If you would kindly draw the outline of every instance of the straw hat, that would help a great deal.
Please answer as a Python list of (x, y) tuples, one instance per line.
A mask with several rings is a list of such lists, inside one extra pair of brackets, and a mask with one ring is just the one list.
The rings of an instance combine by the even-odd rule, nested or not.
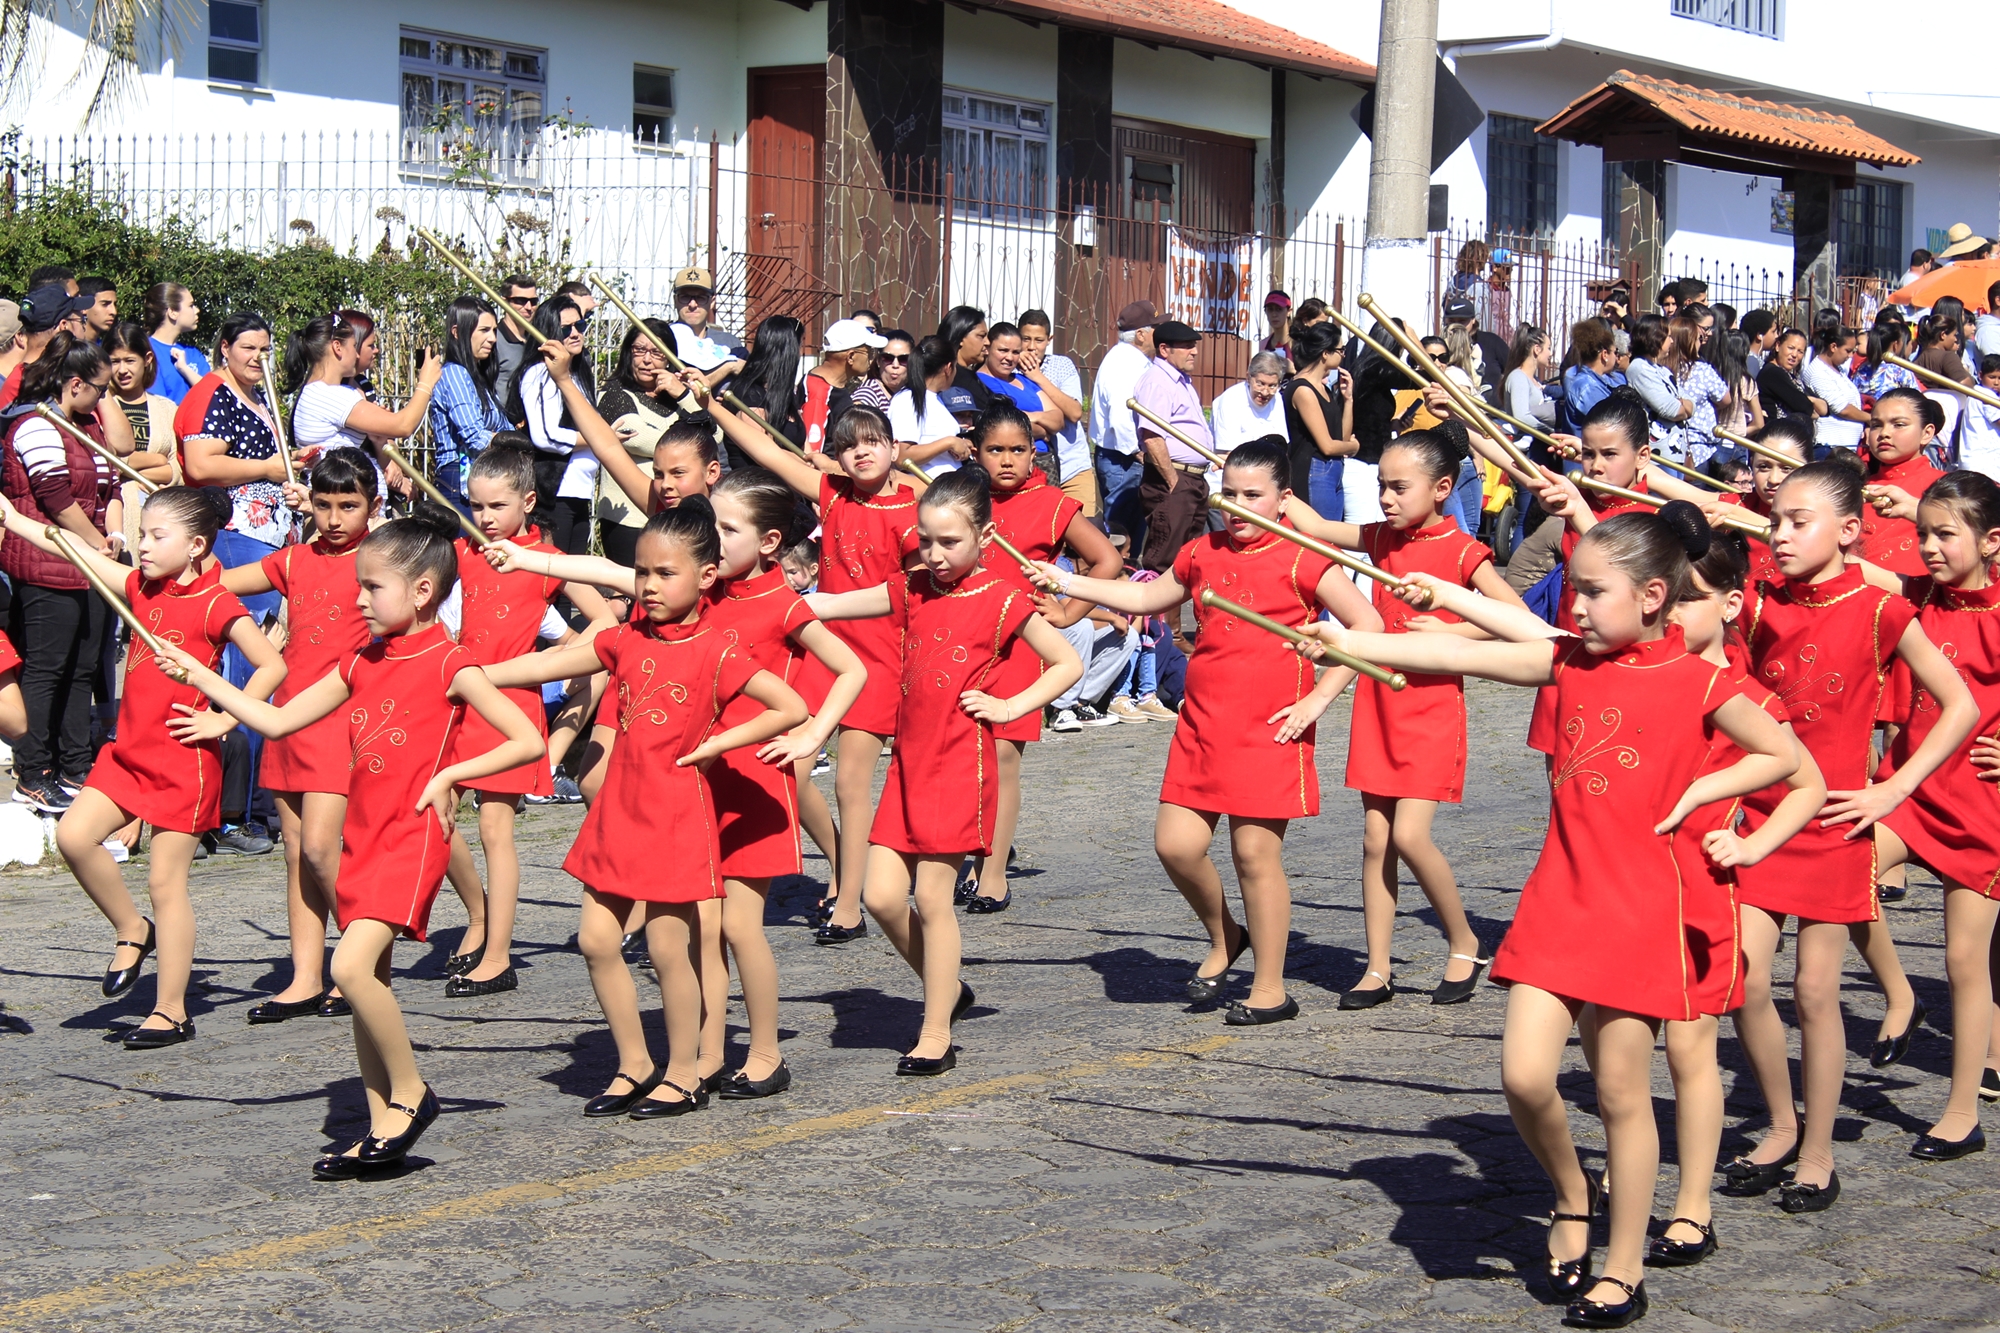
[(1968, 224), (1958, 223), (1952, 225), (1947, 232), (1948, 246), (1937, 254), (1937, 259), (1949, 259), (1973, 252), (1993, 243), (1987, 239), (1974, 233)]

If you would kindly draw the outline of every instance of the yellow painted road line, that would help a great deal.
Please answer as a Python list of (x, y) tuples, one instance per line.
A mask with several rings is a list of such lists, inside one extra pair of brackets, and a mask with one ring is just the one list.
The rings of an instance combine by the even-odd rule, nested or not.
[(1016, 1074), (945, 1089), (895, 1105), (877, 1105), (802, 1120), (730, 1140), (699, 1144), (640, 1157), (614, 1166), (550, 1180), (523, 1182), (444, 1202), (417, 1211), (346, 1222), (297, 1235), (269, 1240), (188, 1264), (179, 1263), (130, 1272), (109, 1279), (0, 1306), (0, 1325), (70, 1314), (97, 1306), (197, 1284), (226, 1273), (274, 1268), (357, 1241), (370, 1241), (440, 1223), (492, 1215), (507, 1209), (668, 1174), (883, 1121), (891, 1111), (931, 1111), (1040, 1086), (1210, 1054), (1238, 1039), (1218, 1034), (1184, 1046), (1146, 1050), (1044, 1072)]

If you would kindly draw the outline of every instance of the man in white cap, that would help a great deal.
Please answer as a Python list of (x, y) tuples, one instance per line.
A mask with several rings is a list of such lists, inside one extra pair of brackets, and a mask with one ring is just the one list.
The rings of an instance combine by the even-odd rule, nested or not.
[(732, 334), (711, 324), (714, 302), (712, 274), (705, 268), (691, 266), (676, 273), (674, 281), (675, 318), (671, 326), (675, 337), (677, 356), (691, 368), (700, 372), (709, 389), (714, 390), (727, 379), (742, 370), (745, 358), (744, 344)]
[(809, 452), (823, 452), (826, 431), (851, 407), (851, 385), (859, 381), (871, 367), (875, 351), (887, 346), (887, 341), (859, 320), (849, 318), (835, 321), (821, 338), (821, 360), (805, 378), (801, 415), (806, 431), (805, 446)]

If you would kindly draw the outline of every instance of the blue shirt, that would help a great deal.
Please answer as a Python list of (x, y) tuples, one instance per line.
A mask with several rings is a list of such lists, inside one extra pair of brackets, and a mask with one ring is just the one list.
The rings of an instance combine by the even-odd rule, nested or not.
[(167, 398), (178, 405), (197, 381), (211, 371), (211, 366), (201, 351), (192, 346), (181, 345), (179, 349), (195, 373), (195, 380), (185, 379), (170, 357), (174, 346), (155, 338), (148, 338), (156, 364), (156, 377), (147, 391)]
[(1563, 409), (1568, 419), (1567, 424), (1570, 430), (1580, 429), (1582, 421), (1596, 405), (1608, 398), (1613, 390), (1626, 384), (1625, 376), (1616, 370), (1604, 376), (1586, 367), (1576, 366), (1565, 372), (1563, 379), (1564, 391)]
[(427, 412), (432, 430), (437, 463), (441, 467), (469, 460), (485, 448), (496, 431), (505, 430), (510, 425), (497, 401), (482, 400), (470, 374), (463, 365), (448, 362), (443, 369)]
[[(1002, 380), (982, 370), (978, 374), (978, 378), (993, 394), (1005, 397), (1025, 413), (1033, 413), (1047, 409), (1039, 389), (1030, 381), (1018, 375), (1011, 381)], [(1048, 447), (1047, 440), (1036, 440), (1035, 445), (1036, 452), (1046, 452)]]

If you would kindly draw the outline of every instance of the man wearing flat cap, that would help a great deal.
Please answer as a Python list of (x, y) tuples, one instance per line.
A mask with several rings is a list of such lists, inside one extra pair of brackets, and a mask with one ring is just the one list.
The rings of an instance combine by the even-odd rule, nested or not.
[(1139, 300), (1126, 305), (1117, 317), (1117, 339), (1106, 353), (1094, 377), (1091, 407), (1090, 437), (1097, 442), (1097, 468), (1103, 515), (1109, 524), (1120, 525), (1138, 541), (1144, 524), (1138, 495), (1142, 477), (1140, 447), (1133, 416), (1126, 404), (1154, 356), (1153, 330), (1159, 319), (1151, 301)]
[[(1206, 526), (1209, 463), (1199, 452), (1160, 430), (1143, 417), (1135, 422), (1144, 463), (1139, 497), (1146, 516), (1146, 534), (1139, 563), (1142, 568), (1162, 572), (1171, 566), (1181, 547)], [(1213, 440), (1191, 374), (1198, 350), (1200, 334), (1183, 322), (1167, 320), (1154, 327), (1155, 360), (1140, 378), (1133, 395), (1141, 406), (1176, 430), (1209, 448)]]

